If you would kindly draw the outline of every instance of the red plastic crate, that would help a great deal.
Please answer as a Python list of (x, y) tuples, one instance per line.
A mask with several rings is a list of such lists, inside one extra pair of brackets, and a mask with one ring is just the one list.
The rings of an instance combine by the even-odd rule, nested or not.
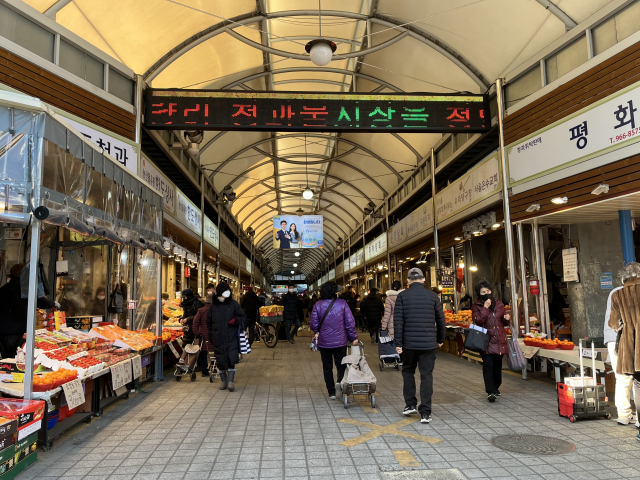
[(569, 417), (574, 414), (573, 408), (573, 404), (567, 404), (563, 402), (559, 404), (559, 414), (564, 417)]

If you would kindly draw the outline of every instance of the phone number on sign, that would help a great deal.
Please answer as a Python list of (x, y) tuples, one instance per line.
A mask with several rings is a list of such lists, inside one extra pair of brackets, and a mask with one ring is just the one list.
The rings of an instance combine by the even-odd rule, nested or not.
[(622, 141), (637, 135), (640, 134), (640, 128), (635, 128), (625, 133), (618, 135), (614, 137), (610, 137), (610, 141), (612, 144), (617, 142)]

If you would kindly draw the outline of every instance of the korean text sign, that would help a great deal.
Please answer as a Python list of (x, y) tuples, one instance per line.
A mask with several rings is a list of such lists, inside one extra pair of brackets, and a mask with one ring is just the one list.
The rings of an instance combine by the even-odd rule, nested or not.
[(278, 249), (301, 248), (324, 248), (323, 225), (323, 217), (319, 215), (287, 216), (273, 216), (273, 248)]
[(640, 140), (640, 82), (631, 86), (555, 123), (550, 126), (508, 146), (507, 151), (510, 186), (522, 183), (528, 180), (617, 149)]
[(140, 175), (145, 182), (162, 194), (164, 210), (169, 213), (175, 216), (176, 212), (176, 188), (170, 180), (163, 174), (143, 155), (140, 162), (141, 166)]
[(176, 217), (186, 226), (199, 235), (201, 232), (202, 215), (199, 209), (178, 189), (177, 192), (177, 196)]
[(147, 89), (145, 126), (152, 129), (181, 128), (222, 130), (319, 131), (355, 131), (374, 132), (382, 129), (386, 132), (487, 132), (490, 124), (486, 96), (467, 94), (345, 94), (290, 92), (252, 92), (197, 90), (159, 90)]

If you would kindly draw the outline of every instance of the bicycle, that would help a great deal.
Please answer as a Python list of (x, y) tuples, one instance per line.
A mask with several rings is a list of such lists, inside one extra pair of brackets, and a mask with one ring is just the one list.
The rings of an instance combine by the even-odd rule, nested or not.
[(278, 342), (277, 331), (275, 325), (267, 323), (262, 325), (260, 322), (256, 322), (255, 327), (255, 334), (258, 341), (262, 340), (268, 348), (274, 348)]

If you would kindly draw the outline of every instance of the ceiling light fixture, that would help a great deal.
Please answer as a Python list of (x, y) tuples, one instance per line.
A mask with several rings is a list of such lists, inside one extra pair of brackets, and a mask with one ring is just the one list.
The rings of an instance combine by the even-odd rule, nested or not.
[(307, 137), (305, 134), (305, 144), (304, 142), (305, 150), (305, 166), (306, 180), (307, 186), (306, 184), (306, 189), (303, 191), (302, 196), (305, 200), (311, 200), (313, 197), (313, 191), (309, 188), (308, 183), (308, 166), (307, 145)]
[(538, 204), (536, 203), (529, 206), (526, 210), (526, 212), (531, 213), (535, 211), (539, 211), (540, 209), (540, 204)]
[(461, 241), (462, 239), (462, 237), (454, 237), (454, 241)]
[(299, 257), (300, 255), (300, 253), (298, 252), (296, 252), (294, 253), (295, 257)]
[(492, 229), (497, 229), (501, 227), (501, 223), (496, 223), (492, 225)]
[[(303, 208), (300, 208), (296, 210), (297, 217), (298, 216), (303, 216), (304, 212), (302, 209)], [(314, 194), (311, 194), (311, 198), (312, 196)], [(304, 194), (303, 192), (303, 196), (304, 198)]]
[(293, 263), (293, 267), (295, 268), (299, 265), (297, 263)]
[(313, 63), (318, 66), (325, 66), (332, 60), (332, 56), (336, 49), (336, 45), (334, 42), (322, 38), (321, 11), (322, 13), (321, 5), (321, 1), (319, 0), (319, 38), (311, 41), (306, 44), (305, 47), (306, 52), (310, 54), (310, 58)]
[(473, 272), (477, 272), (478, 270), (478, 269), (477, 265), (474, 264), (469, 267), (469, 270)]
[(593, 190), (592, 190), (591, 194), (595, 195), (599, 195), (603, 193), (608, 193), (610, 188), (608, 184), (600, 184)]
[(556, 197), (552, 199), (551, 198), (551, 202), (558, 205), (567, 204), (568, 202), (568, 197)]

